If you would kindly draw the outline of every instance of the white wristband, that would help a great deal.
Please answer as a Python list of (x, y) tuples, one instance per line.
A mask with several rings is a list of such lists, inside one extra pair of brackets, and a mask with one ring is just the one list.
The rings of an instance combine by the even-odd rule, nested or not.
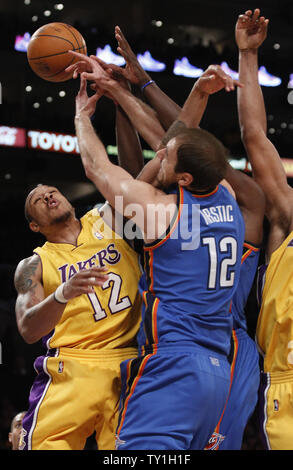
[(60, 284), (54, 293), (54, 297), (56, 301), (63, 304), (67, 303), (69, 299), (66, 299), (63, 294), (64, 283)]

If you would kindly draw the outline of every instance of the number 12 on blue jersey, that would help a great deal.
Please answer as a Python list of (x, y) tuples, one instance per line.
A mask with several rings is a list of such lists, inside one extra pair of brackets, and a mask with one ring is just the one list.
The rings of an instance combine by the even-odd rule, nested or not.
[[(207, 246), (209, 253), (209, 270), (208, 289), (216, 289), (218, 285), (220, 288), (225, 287), (232, 287), (235, 279), (235, 269), (233, 269), (237, 261), (237, 252), (238, 244), (235, 238), (228, 236), (218, 240), (214, 237), (203, 237), (202, 244)], [(226, 257), (222, 256), (227, 253)]]

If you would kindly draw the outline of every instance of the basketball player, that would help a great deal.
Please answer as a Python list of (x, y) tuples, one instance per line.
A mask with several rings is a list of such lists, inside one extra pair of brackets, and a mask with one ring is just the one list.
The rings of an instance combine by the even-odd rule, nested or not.
[[(83, 163), (87, 175), (96, 185), (111, 205), (115, 205), (115, 198), (119, 195), (125, 216), (131, 217), (144, 233), (145, 251), (145, 272), (148, 289), (143, 295), (144, 303), (143, 319), (138, 337), (139, 345), (139, 357), (133, 360), (123, 362), (121, 366), (123, 385), (120, 418), (117, 434), (117, 449), (203, 449), (218, 421), (228, 393), (230, 380), (230, 368), (227, 358), (229, 352), (232, 323), (229, 307), (238, 282), (244, 234), (244, 222), (238, 206), (225, 188), (218, 184), (227, 170), (226, 150), (210, 133), (197, 129), (190, 129), (170, 140), (165, 148), (160, 151), (161, 165), (158, 176), (162, 188), (173, 188), (166, 192), (134, 179), (126, 172), (109, 161), (103, 145), (93, 129), (88, 113), (82, 108), (74, 119)], [(189, 226), (195, 216), (194, 205), (201, 208), (199, 213), (201, 229), (197, 239), (187, 240), (183, 233)], [(88, 63), (97, 74), (103, 74), (95, 59), (87, 58)], [(80, 92), (77, 97), (77, 103), (86, 95), (86, 84), (82, 76)], [(199, 151), (199, 158), (194, 160), (194, 153)], [(156, 209), (160, 211), (158, 217), (153, 217)]]
[(22, 411), (22, 412), (17, 413), (12, 420), (11, 424), (11, 428), (8, 437), (11, 447), (12, 450), (19, 450), (19, 443), (22, 426), (22, 422), (24, 417), (26, 413), (26, 411)]
[[(238, 194), (249, 189), (249, 196), (250, 202), (246, 201), (251, 210), (245, 212), (245, 240), (243, 251), (239, 286), (233, 298), (232, 310), (233, 320), (233, 331), (230, 356), (231, 362), (231, 384), (228, 402), (213, 434), (210, 439), (206, 449), (221, 450), (236, 450), (241, 449), (244, 431), (248, 421), (256, 406), (259, 382), (259, 356), (255, 342), (250, 337), (247, 331), (247, 325), (245, 315), (245, 306), (252, 287), (259, 261), (260, 246), (262, 242), (262, 230), (264, 211), (264, 198), (262, 192), (253, 183), (250, 178), (237, 172), (240, 179), (238, 187), (235, 187), (234, 172), (225, 176), (234, 186)], [(137, 98), (126, 96), (121, 99), (122, 94), (115, 95), (128, 113), (130, 118), (151, 146), (156, 145), (157, 132), (150, 136), (151, 129), (160, 129), (160, 124), (169, 123), (176, 117), (181, 109), (167, 97), (156, 84), (151, 83), (146, 89), (156, 113), (162, 120), (159, 124), (157, 119)], [(189, 97), (190, 104), (181, 115), (181, 123), (176, 121), (163, 138), (163, 130), (161, 130), (162, 142), (166, 144), (171, 135), (175, 135), (182, 128), (183, 120), (188, 127), (198, 127), (210, 95), (224, 88), (228, 91), (234, 89), (235, 83), (222, 70), (219, 66), (210, 66), (196, 82)], [(126, 61), (126, 68), (121, 71), (124, 77), (130, 79), (133, 84), (140, 84), (147, 83), (150, 77), (143, 71), (120, 29), (119, 43), (121, 52)], [(149, 183), (156, 184), (156, 178), (159, 168), (159, 162), (154, 161), (149, 162), (138, 177)], [(148, 120), (153, 119), (152, 126), (143, 116), (144, 112), (148, 113)], [(118, 72), (118, 67), (108, 66)], [(140, 107), (142, 116), (137, 113)]]
[(261, 304), (256, 333), (258, 345), (263, 355), (263, 370), (260, 391), (260, 406), (262, 418), (262, 429), (266, 448), (273, 450), (293, 450), (292, 372), (293, 368), (292, 353), (292, 309), (290, 303), (292, 287), (292, 265), (293, 195), (292, 188), (288, 185), (286, 175), (277, 150), (267, 137), (266, 116), (262, 92), (258, 82), (258, 50), (266, 37), (269, 20), (260, 15), (260, 10), (255, 8), (254, 13), (250, 10), (239, 16), (236, 26), (236, 41), (239, 51), (239, 67), (240, 79), (244, 85), (243, 89), (238, 90), (238, 109), (243, 141), (252, 166), (254, 178), (262, 188), (266, 197), (266, 214), (270, 223), (269, 237), (266, 249), (266, 266), (260, 271), (265, 273), (264, 277), (260, 276)]
[[(105, 210), (102, 218), (97, 209), (91, 210), (80, 219), (76, 218), (74, 209), (66, 198), (55, 187), (39, 185), (29, 193), (24, 209), (32, 231), (42, 233), (47, 241), (43, 246), (35, 249), (33, 256), (20, 262), (15, 272), (15, 284), (18, 294), (16, 305), (16, 313), (18, 328), (26, 342), (33, 343), (41, 339), (47, 350), (45, 355), (37, 358), (34, 365), (37, 373), (29, 398), (29, 408), (24, 418), (20, 449), (31, 450), (76, 450), (83, 449), (87, 438), (95, 431), (99, 450), (114, 449), (114, 437), (120, 393), (120, 361), (137, 355), (136, 338), (139, 323), (141, 302), (137, 287), (140, 274), (137, 255), (125, 240), (112, 230), (112, 214)], [(92, 100), (91, 111), (94, 105)]]

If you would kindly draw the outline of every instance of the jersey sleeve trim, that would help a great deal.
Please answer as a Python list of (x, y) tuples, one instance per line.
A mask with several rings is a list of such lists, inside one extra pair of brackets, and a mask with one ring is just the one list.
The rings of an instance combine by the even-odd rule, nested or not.
[(146, 251), (153, 250), (161, 246), (164, 242), (168, 240), (178, 224), (180, 219), (182, 208), (182, 206), (184, 202), (184, 192), (182, 187), (178, 187), (177, 203), (177, 207), (178, 209), (177, 214), (174, 220), (173, 220), (168, 228), (164, 237), (156, 240), (154, 242), (147, 244), (145, 244), (144, 249)]

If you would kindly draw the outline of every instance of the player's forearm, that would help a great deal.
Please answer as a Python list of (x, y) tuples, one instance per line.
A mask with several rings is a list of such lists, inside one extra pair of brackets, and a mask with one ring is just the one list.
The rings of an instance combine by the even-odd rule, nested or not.
[(247, 50), (239, 51), (239, 81), (245, 86), (237, 89), (238, 109), (239, 118), (241, 133), (244, 140), (247, 140), (248, 136), (254, 135), (261, 131), (266, 134), (267, 127), (265, 106), (262, 91), (258, 79), (258, 49), (249, 49)]
[(155, 157), (155, 158), (146, 164), (140, 173), (137, 177), (138, 180), (143, 181), (152, 185), (155, 187), (157, 186), (157, 177), (160, 167), (160, 161), (158, 157)]
[(106, 183), (105, 177), (108, 173), (113, 164), (110, 162), (104, 146), (100, 139), (97, 135), (87, 114), (82, 112), (75, 116), (75, 128), (79, 146), (80, 154), (86, 175), (90, 180), (94, 181), (100, 191), (100, 187)]
[(156, 83), (152, 83), (144, 88), (143, 89), (143, 93), (147, 101), (150, 105), (156, 112), (159, 120), (163, 128), (167, 130), (170, 126), (177, 118), (182, 108), (178, 105), (159, 88)]
[(188, 97), (185, 102), (181, 111), (178, 116), (178, 121), (182, 121), (188, 128), (197, 128), (199, 125), (206, 109), (209, 97), (207, 93), (202, 92), (197, 85), (197, 83), (195, 83)]
[(52, 331), (61, 318), (61, 317), (66, 306), (66, 304), (60, 303), (55, 300), (54, 293), (47, 297), (47, 298), (35, 305), (29, 307), (24, 305), (21, 297), (17, 299), (16, 305), (17, 323), (19, 331), (24, 340), (29, 344), (33, 344)]
[(116, 139), (118, 150), (118, 159), (119, 165), (123, 168), (135, 178), (138, 176), (144, 165), (143, 155), (138, 135), (128, 117), (122, 108), (118, 104), (116, 107), (116, 124), (115, 128), (116, 132)]
[(76, 132), (78, 139), (79, 147), (83, 165), (85, 169), (86, 175), (94, 184), (111, 206), (115, 208), (115, 197), (124, 196), (123, 191), (124, 184), (126, 180), (133, 180), (133, 177), (126, 171), (117, 165), (112, 164), (109, 159), (103, 144), (95, 132), (89, 117), (84, 112), (75, 117), (75, 121)]
[(129, 91), (120, 87), (116, 87), (110, 90), (115, 99), (123, 109), (128, 116), (133, 125), (146, 142), (149, 144), (152, 149), (157, 150), (160, 144), (162, 137), (165, 132), (154, 112), (150, 107), (137, 98)]

